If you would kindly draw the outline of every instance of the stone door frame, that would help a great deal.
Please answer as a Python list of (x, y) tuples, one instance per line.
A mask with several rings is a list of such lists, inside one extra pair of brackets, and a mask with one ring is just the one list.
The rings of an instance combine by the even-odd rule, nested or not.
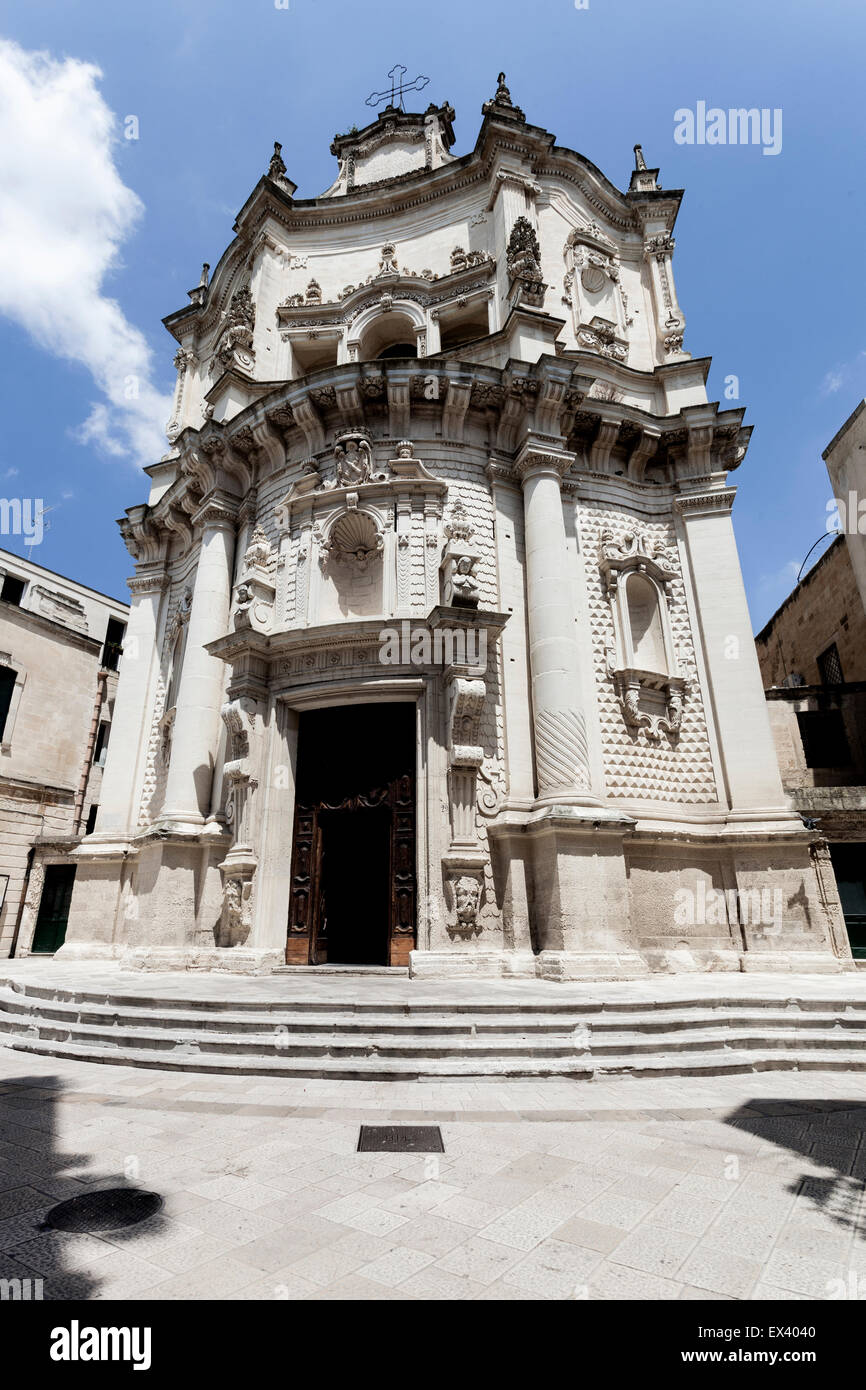
[[(415, 821), (416, 931), (415, 950), (429, 950), (431, 913), (438, 911), (441, 891), (432, 873), (447, 850), (447, 807), (443, 816), (437, 793), (448, 782), (440, 679), (428, 673), (416, 676), (370, 676), (295, 684), (272, 694), (267, 772), (268, 791), (263, 811), (263, 878), (258, 900), (256, 934), (259, 944), (284, 951), (289, 920), (299, 716), (306, 711), (329, 707), (379, 703), (410, 703), (416, 706)], [(288, 785), (279, 788), (275, 771), (285, 766)]]

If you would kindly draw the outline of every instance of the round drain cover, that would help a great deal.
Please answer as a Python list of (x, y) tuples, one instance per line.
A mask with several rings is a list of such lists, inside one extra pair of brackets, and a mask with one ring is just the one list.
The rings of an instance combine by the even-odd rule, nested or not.
[(157, 1193), (131, 1188), (119, 1188), (88, 1192), (58, 1204), (47, 1213), (44, 1225), (53, 1229), (81, 1234), (103, 1231), (116, 1231), (139, 1223), (156, 1214), (163, 1207), (163, 1198)]

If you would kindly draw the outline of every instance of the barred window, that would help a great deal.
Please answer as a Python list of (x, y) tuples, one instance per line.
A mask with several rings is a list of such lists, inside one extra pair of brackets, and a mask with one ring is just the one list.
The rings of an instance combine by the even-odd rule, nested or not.
[(829, 646), (823, 653), (818, 656), (817, 661), (821, 677), (822, 683), (826, 685), (837, 685), (843, 683), (843, 676), (840, 659), (837, 647), (835, 643)]

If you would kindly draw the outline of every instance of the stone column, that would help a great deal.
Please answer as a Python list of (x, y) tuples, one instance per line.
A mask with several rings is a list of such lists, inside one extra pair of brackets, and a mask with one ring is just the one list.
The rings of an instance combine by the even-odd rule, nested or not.
[(679, 496), (674, 504), (682, 519), (709, 687), (709, 703), (713, 714), (730, 808), (750, 819), (772, 818), (795, 819), (783, 792), (732, 525), (731, 510), (735, 494), (733, 488)]
[(103, 776), (95, 835), (99, 838), (124, 838), (134, 830), (147, 743), (145, 722), (152, 706), (153, 689), (158, 661), (157, 637), (163, 596), (168, 581), (162, 569), (140, 572), (128, 582), (132, 597), (128, 624), (124, 638), (111, 726), (107, 761)]
[(538, 796), (541, 800), (592, 802), (585, 715), (581, 706), (581, 687), (560, 481), (575, 457), (562, 449), (526, 442), (514, 464), (523, 489), (526, 568), (527, 617)]
[(206, 644), (224, 635), (228, 626), (233, 573), (237, 507), (233, 499), (214, 493), (192, 518), (193, 525), (201, 528), (201, 538), (179, 689), (163, 811), (159, 820), (192, 829), (200, 828), (209, 812), (214, 759), (220, 736), (220, 714), (225, 670), (223, 662), (206, 651)]

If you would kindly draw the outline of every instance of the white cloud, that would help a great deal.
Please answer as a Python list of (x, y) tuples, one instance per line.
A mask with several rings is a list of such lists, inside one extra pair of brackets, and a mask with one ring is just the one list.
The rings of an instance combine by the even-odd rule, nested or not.
[(863, 370), (863, 360), (866, 355), (866, 350), (862, 350), (853, 362), (840, 364), (828, 371), (821, 382), (820, 391), (822, 395), (834, 394), (846, 386), (855, 374), (860, 378)]
[(56, 60), (44, 52), (28, 52), (10, 41), (0, 42), (0, 312), (19, 323), (45, 351), (85, 366), (103, 395), (75, 436), (113, 456), (130, 456), (139, 464), (155, 462), (166, 449), (163, 429), (172, 401), (153, 386), (151, 352), (141, 331), (128, 321), (119, 304), (104, 291), (107, 279), (120, 262), (120, 247), (133, 230), (144, 208), (135, 193), (125, 186), (113, 162), (120, 126), (98, 89), (99, 68), (75, 59)]

